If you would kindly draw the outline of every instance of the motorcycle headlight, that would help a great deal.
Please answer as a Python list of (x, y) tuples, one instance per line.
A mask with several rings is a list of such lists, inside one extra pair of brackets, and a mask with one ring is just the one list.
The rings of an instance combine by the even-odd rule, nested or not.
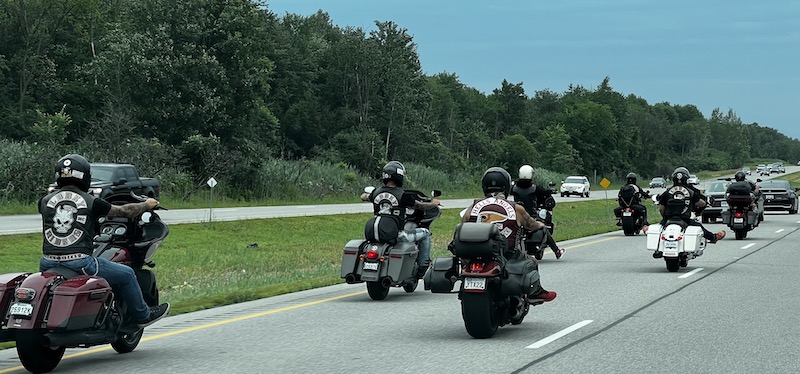
[(90, 188), (89, 191), (89, 193), (93, 195), (98, 196), (102, 193), (102, 188)]

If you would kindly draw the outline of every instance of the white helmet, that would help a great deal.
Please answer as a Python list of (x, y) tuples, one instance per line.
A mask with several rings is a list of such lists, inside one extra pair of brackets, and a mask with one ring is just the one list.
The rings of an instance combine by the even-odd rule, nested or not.
[(532, 166), (526, 164), (520, 167), (518, 177), (520, 179), (533, 180), (534, 170)]

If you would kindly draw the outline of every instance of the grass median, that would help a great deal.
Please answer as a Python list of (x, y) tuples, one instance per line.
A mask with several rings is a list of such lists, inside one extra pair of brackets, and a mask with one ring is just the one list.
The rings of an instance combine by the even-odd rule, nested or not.
[[(364, 224), (371, 214), (347, 214), (341, 215), (263, 219), (229, 222), (171, 225), (170, 232), (155, 259), (157, 266), (153, 271), (157, 274), (162, 300), (172, 303), (174, 313), (187, 312), (309, 289), (344, 282), (339, 278), (342, 250), (347, 241), (362, 237)], [(617, 230), (613, 216), (614, 201), (576, 201), (561, 203), (555, 208), (556, 240), (561, 241)], [(0, 264), (0, 273), (36, 270), (41, 251), (41, 236), (37, 234), (0, 236), (0, 244), (3, 260)], [(431, 228), (433, 234), (432, 253), (434, 257), (450, 254), (445, 250), (459, 217), (459, 209), (445, 209), (441, 218), (435, 221)]]

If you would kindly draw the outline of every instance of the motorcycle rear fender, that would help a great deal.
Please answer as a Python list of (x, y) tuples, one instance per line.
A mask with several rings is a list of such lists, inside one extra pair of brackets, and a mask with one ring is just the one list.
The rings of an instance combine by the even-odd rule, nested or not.
[(69, 279), (58, 285), (54, 291), (47, 323), (47, 329), (77, 330), (94, 327), (103, 310), (105, 305), (112, 297), (111, 287), (106, 280), (99, 277), (82, 275)]
[[(379, 259), (382, 257), (385, 261), (376, 261), (379, 263), (377, 271), (365, 270), (363, 268), (363, 264), (369, 260), (361, 260), (360, 258), (356, 261), (355, 270), (356, 278), (365, 281), (377, 281), (387, 275), (388, 268), (386, 265), (390, 258), (387, 250), (392, 246), (387, 243), (367, 243), (361, 253), (364, 253), (375, 248), (379, 254)], [(375, 262), (374, 260), (369, 262)]]

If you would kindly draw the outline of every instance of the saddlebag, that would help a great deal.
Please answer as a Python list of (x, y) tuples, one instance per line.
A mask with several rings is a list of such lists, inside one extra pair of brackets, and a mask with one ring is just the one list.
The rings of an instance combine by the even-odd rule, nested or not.
[(411, 242), (400, 241), (389, 250), (388, 266), (386, 266), (386, 271), (385, 275), (391, 278), (393, 282), (399, 282), (411, 277), (412, 278), (416, 276), (415, 268), (419, 251), (415, 243)]
[(507, 239), (501, 235), (496, 224), (467, 222), (465, 223), (460, 223), (456, 228), (453, 241), (454, 247), (454, 254), (460, 258), (473, 259), (479, 258), (484, 259), (489, 259), (498, 256), (502, 256), (505, 252), (507, 248)]
[(47, 322), (47, 329), (55, 329), (76, 330), (94, 327), (99, 320), (104, 316), (105, 308), (113, 295), (111, 288), (106, 280), (99, 277), (81, 275), (69, 279), (61, 283), (54, 291), (50, 311)]
[(438, 257), (434, 259), (429, 269), (424, 276), (424, 289), (429, 290), (433, 293), (449, 293), (453, 290), (454, 284), (450, 277), (458, 277), (459, 271), (457, 257), (453, 256), (449, 256), (447, 257)]
[(0, 275), (0, 342), (2, 342), (14, 340), (13, 332), (5, 329), (5, 320), (10, 306), (14, 300), (14, 291), (30, 273), (8, 273)]
[(647, 234), (647, 249), (653, 251), (658, 249), (662, 228), (661, 224), (651, 224), (648, 229)]
[(533, 286), (539, 279), (538, 267), (534, 261), (528, 258), (517, 260), (509, 260), (505, 268), (508, 274), (508, 278), (502, 281), (502, 293), (506, 295), (512, 295), (529, 294)]
[[(364, 248), (367, 242), (366, 240), (361, 240), (357, 239), (355, 240), (351, 240), (344, 246), (341, 263), (341, 278), (352, 281), (354, 283), (361, 281), (354, 276), (357, 274), (356, 267), (360, 261), (359, 256), (364, 253)], [(348, 278), (348, 275), (355, 277), (356, 278)]]

